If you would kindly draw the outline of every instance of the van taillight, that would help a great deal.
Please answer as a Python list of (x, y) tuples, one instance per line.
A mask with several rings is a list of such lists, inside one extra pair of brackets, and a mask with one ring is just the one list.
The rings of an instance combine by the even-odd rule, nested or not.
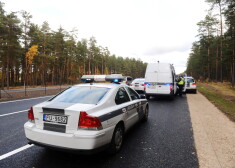
[(170, 91), (174, 90), (173, 89), (173, 85), (171, 83), (170, 85)]
[(82, 111), (81, 110), (80, 115), (78, 126), (81, 127), (97, 127), (95, 128), (101, 127), (101, 123), (98, 117), (93, 117), (88, 115), (86, 112)]
[(31, 107), (28, 111), (28, 119), (30, 120), (34, 120), (33, 108)]

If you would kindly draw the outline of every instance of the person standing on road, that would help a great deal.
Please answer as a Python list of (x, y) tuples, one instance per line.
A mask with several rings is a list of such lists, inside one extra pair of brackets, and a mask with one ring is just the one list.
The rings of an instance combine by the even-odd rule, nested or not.
[(177, 84), (179, 88), (179, 95), (182, 96), (182, 93), (185, 81), (183, 76), (180, 76)]

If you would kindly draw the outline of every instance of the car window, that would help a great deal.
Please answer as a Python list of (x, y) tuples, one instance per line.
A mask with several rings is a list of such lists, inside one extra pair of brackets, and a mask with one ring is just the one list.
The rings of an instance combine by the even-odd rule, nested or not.
[(122, 86), (120, 89), (119, 87), (119, 91), (118, 89), (115, 99), (115, 101), (117, 105), (120, 104), (130, 101), (130, 99), (126, 91)]
[(128, 87), (127, 90), (130, 95), (132, 100), (140, 99), (139, 95), (132, 89)]
[(194, 83), (194, 79), (190, 78), (187, 78), (187, 82), (190, 83)]
[(72, 87), (66, 90), (51, 100), (53, 102), (59, 102), (74, 103), (91, 104), (97, 104), (104, 96), (107, 92), (108, 92), (109, 88), (101, 87), (81, 86), (75, 86), (77, 87)]

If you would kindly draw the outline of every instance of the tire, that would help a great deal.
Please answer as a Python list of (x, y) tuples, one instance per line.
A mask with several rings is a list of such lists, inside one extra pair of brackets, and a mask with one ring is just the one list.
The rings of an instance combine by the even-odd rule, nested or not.
[(148, 95), (146, 95), (146, 99), (149, 100), (150, 98), (150, 96)]
[(148, 118), (149, 112), (148, 106), (146, 106), (144, 113), (144, 115), (142, 119), (143, 122), (147, 122)]
[(113, 134), (110, 146), (109, 145), (108, 152), (110, 154), (115, 154), (120, 151), (121, 147), (122, 147), (124, 134), (124, 129), (122, 125), (120, 124), (118, 124), (115, 128)]
[(195, 94), (197, 94), (197, 90), (195, 88), (194, 93)]

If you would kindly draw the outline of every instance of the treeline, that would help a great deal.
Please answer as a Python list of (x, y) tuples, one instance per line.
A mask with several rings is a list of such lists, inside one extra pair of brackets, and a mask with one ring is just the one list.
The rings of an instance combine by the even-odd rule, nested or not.
[(77, 40), (77, 31), (75, 30), (68, 32), (61, 27), (56, 31), (51, 30), (47, 21), (40, 26), (31, 22), (32, 16), (26, 11), (7, 13), (4, 9), (4, 5), (0, 0), (0, 76), (1, 88), (6, 87), (20, 85), (24, 85), (71, 84), (78, 83), (82, 74), (101, 74), (120, 73), (124, 75), (128, 75), (134, 77), (143, 77), (146, 69), (146, 63), (144, 63), (140, 60), (125, 58), (111, 54), (107, 47), (98, 46), (95, 36), (88, 39)]
[(219, 82), (227, 81), (231, 82), (234, 86), (235, 82), (235, 0), (206, 0), (206, 2), (210, 4), (210, 8), (204, 20), (202, 20), (197, 24), (199, 28), (198, 31), (199, 40), (193, 43), (191, 52), (187, 64), (187, 69), (186, 71), (188, 75), (191, 75), (198, 79), (206, 81), (221, 81)]

